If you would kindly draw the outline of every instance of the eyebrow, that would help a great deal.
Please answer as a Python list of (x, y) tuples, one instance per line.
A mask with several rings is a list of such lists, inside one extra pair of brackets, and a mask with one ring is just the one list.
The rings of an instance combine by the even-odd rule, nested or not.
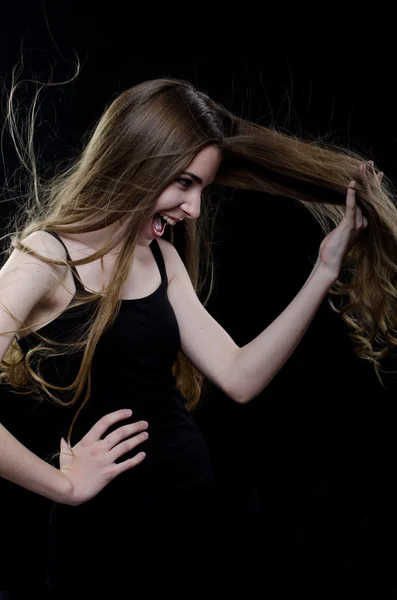
[(192, 177), (197, 183), (202, 184), (202, 179), (196, 175), (190, 172), (184, 172), (181, 174), (186, 174)]

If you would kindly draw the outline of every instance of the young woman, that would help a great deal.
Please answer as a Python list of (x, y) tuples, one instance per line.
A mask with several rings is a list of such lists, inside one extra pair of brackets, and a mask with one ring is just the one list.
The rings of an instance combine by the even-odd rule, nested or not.
[[(10, 256), (0, 272), (0, 324), (3, 379), (16, 390), (23, 387), (47, 402), (44, 410), (49, 427), (48, 444), (54, 451), (61, 436), (60, 470), (40, 461), (1, 428), (0, 474), (54, 500), (49, 531), (48, 581), (54, 597), (75, 597), (88, 591), (114, 590), (115, 597), (155, 588), (192, 593), (207, 584), (218, 570), (217, 537), (214, 525), (214, 486), (208, 449), (190, 413), (198, 402), (203, 375), (238, 403), (247, 403), (265, 388), (298, 345), (328, 291), (342, 295), (341, 316), (350, 326), (358, 355), (372, 361), (379, 375), (379, 360), (395, 346), (395, 309), (397, 210), (391, 195), (372, 164), (348, 153), (293, 138), (237, 117), (184, 80), (158, 79), (131, 87), (115, 99), (100, 118), (82, 152), (68, 168), (45, 183), (34, 176), (33, 195), (9, 249)], [(217, 184), (271, 193), (300, 200), (316, 216), (326, 232), (317, 261), (305, 285), (280, 316), (256, 338), (240, 349), (198, 300), (199, 266), (207, 265), (203, 231), (209, 201), (205, 191)], [(113, 429), (125, 408), (132, 408), (134, 423)], [(125, 462), (114, 462), (124, 454)]]

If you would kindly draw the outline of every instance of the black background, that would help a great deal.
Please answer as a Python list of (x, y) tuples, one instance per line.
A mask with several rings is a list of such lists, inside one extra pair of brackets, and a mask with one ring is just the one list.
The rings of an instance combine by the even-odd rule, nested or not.
[[(269, 598), (397, 598), (395, 487), (395, 379), (385, 376), (386, 391), (380, 386), (371, 367), (355, 357), (346, 327), (324, 301), (299, 347), (264, 392), (246, 406), (240, 406), (209, 386), (196, 419), (210, 447), (218, 488), (220, 510), (219, 521), (230, 563), (230, 580), (252, 594)], [(150, 17), (117, 0), (101, 8), (89, 2), (19, 2), (2, 10), (0, 73), (9, 87), (11, 69), (19, 58), (22, 42), (25, 65), (24, 75), (48, 80), (51, 69), (54, 82), (71, 78), (76, 53), (82, 62), (82, 70), (75, 82), (45, 92), (37, 134), (44, 164), (51, 166), (78, 148), (82, 137), (117, 93), (143, 80), (163, 75), (186, 78), (237, 114), (278, 126), (297, 135), (320, 136), (361, 152), (396, 182), (397, 129), (392, 54), (373, 44), (365, 49), (352, 38), (352, 26), (335, 28), (324, 18), (310, 29), (304, 17), (287, 5), (268, 3), (256, 52), (242, 43), (241, 31), (224, 23), (223, 30), (204, 14), (208, 28), (195, 28), (189, 11), (163, 23), (156, 7)], [(217, 220), (214, 250), (217, 272), (215, 292), (207, 308), (241, 346), (256, 336), (284, 309), (305, 282), (315, 261), (323, 233), (304, 208), (286, 199), (238, 191), (223, 202)], [(43, 579), (47, 501), (3, 481), (1, 487), (2, 558), (0, 589), (40, 589)], [(9, 397), (4, 390), (1, 403), (1, 421), (26, 444), (34, 448), (41, 428), (32, 428), (28, 399)], [(4, 141), (6, 170), (10, 175), (18, 163), (6, 137)], [(3, 223), (13, 211), (12, 202), (1, 204)], [(171, 45), (179, 50), (172, 59), (165, 55)], [(22, 94), (28, 101), (35, 89), (28, 86)]]

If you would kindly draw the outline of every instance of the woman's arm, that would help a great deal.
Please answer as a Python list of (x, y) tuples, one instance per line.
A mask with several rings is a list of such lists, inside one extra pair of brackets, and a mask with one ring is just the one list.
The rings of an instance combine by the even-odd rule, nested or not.
[(341, 223), (322, 242), (317, 262), (310, 276), (298, 294), (280, 316), (258, 336), (240, 349), (227, 333), (204, 308), (197, 297), (183, 263), (173, 246), (165, 240), (161, 240), (161, 246), (165, 256), (169, 278), (168, 295), (179, 325), (182, 351), (202, 373), (236, 402), (245, 403), (257, 396), (269, 383), (285, 363), (303, 336), (331, 285), (337, 278), (345, 257), (367, 224), (355, 202), (354, 184), (352, 181), (347, 194), (345, 215)]
[(72, 505), (78, 505), (94, 497), (116, 476), (140, 463), (146, 456), (142, 451), (132, 458), (119, 463), (113, 462), (147, 439), (148, 435), (144, 430), (148, 427), (148, 422), (140, 421), (119, 427), (103, 439), (101, 438), (110, 426), (131, 416), (132, 410), (118, 410), (101, 418), (72, 449), (62, 438), (59, 470), (44, 461), (25, 447), (0, 424), (0, 476), (27, 489), (57, 502)]
[(286, 362), (297, 346), (309, 326), (328, 291), (335, 279), (326, 268), (319, 265), (314, 268), (305, 284), (289, 305), (264, 331), (248, 344), (241, 348), (233, 362), (232, 373), (234, 384), (239, 393), (239, 403), (246, 403), (258, 395), (269, 383)]
[(284, 311), (258, 336), (242, 348), (238, 347), (230, 336), (222, 327), (206, 310), (198, 299), (183, 263), (173, 247), (168, 242), (162, 241), (162, 248), (167, 244), (164, 254), (172, 257), (174, 273), (168, 287), (168, 295), (179, 325), (182, 351), (202, 373), (226, 394), (238, 403), (246, 403), (258, 395), (268, 384), (281, 368), (295, 349), (308, 327), (321, 303), (334, 280), (328, 270), (317, 263), (308, 279), (298, 294)]
[(20, 443), (4, 426), (0, 424), (0, 476), (5, 478), (29, 490), (39, 494), (57, 502), (66, 503), (72, 492), (72, 483), (62, 472), (39, 458)]
[[(131, 459), (115, 464), (117, 459), (146, 439), (145, 434), (133, 435), (143, 431), (149, 425), (142, 421), (123, 426), (101, 439), (110, 426), (132, 415), (120, 410), (103, 416), (74, 447), (70, 448), (65, 441), (61, 439), (60, 469), (58, 470), (36, 456), (0, 425), (0, 476), (5, 478), (25, 488), (58, 502), (75, 505), (86, 501), (93, 497), (120, 473), (140, 463), (145, 457), (144, 453), (139, 453)], [(48, 269), (41, 260), (15, 249), (0, 271), (0, 361), (4, 357), (12, 341), (17, 327), (24, 323), (35, 306), (53, 291), (53, 283), (58, 272), (55, 267)], [(29, 236), (29, 246), (40, 253), (59, 258), (59, 243), (43, 232), (35, 232)]]

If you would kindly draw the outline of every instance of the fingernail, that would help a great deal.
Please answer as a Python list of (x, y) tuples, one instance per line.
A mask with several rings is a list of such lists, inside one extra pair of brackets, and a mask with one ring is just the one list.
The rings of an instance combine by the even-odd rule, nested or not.
[(125, 409), (125, 414), (129, 416), (132, 414), (132, 410), (130, 409)]

